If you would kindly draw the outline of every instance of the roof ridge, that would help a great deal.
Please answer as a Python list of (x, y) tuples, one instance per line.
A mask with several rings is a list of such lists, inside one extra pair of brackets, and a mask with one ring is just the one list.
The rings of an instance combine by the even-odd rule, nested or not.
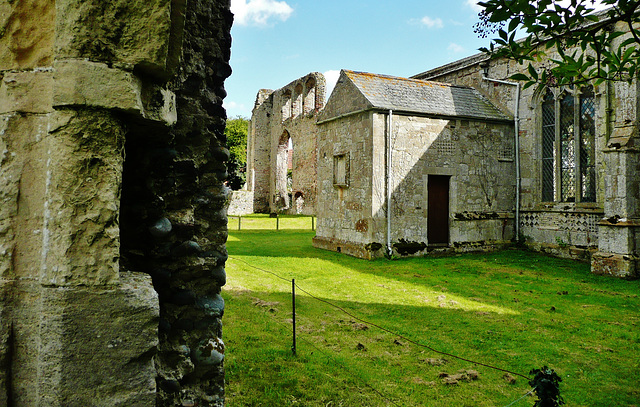
[(473, 89), (472, 87), (468, 86), (443, 82), (429, 80), (410, 78), (391, 75), (383, 74), (377, 74), (368, 72), (343, 69), (346, 73), (351, 73), (362, 76), (365, 75), (373, 77), (385, 78), (392, 79), (397, 79), (408, 82), (427, 83), (439, 85), (448, 87), (452, 87), (466, 89)]

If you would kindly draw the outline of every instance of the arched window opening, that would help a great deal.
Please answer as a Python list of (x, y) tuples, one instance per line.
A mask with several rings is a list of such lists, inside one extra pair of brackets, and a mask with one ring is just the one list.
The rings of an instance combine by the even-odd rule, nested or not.
[(304, 106), (304, 113), (306, 114), (311, 112), (316, 109), (316, 82), (314, 78), (309, 78), (305, 85), (305, 94), (303, 106)]
[(293, 111), (293, 117), (295, 117), (299, 116), (302, 112), (302, 98), (303, 88), (301, 84), (297, 84), (294, 90)]
[(291, 117), (292, 109), (291, 93), (290, 91), (286, 91), (283, 95), (282, 114), (282, 121), (284, 121), (290, 118)]
[(292, 141), (289, 133), (285, 130), (280, 138), (277, 151), (276, 162), (275, 189), (274, 204), (278, 210), (285, 210), (290, 208), (290, 197), (292, 185), (292, 168), (293, 150)]
[(301, 214), (303, 210), (304, 204), (304, 196), (303, 192), (300, 191), (296, 191), (294, 195), (294, 204), (295, 214)]

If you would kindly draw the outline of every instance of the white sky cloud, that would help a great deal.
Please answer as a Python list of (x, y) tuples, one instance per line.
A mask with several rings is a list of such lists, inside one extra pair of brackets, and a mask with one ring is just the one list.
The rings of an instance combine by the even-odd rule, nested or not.
[(479, 0), (465, 0), (465, 5), (472, 9), (475, 13), (479, 13), (483, 8), (482, 7), (478, 5)]
[(323, 73), (324, 76), (326, 81), (326, 98), (328, 99), (339, 77), (340, 71), (341, 70), (328, 70)]
[(465, 51), (465, 48), (462, 46), (458, 44), (454, 43), (450, 43), (447, 49), (452, 52), (455, 53), (460, 53)]
[(420, 19), (420, 23), (425, 26), (429, 28), (441, 28), (445, 25), (443, 25), (443, 21), (439, 18), (432, 19), (432, 18), (428, 16), (425, 16)]
[(286, 3), (286, 1), (267, 0), (231, 0), (231, 10), (235, 16), (234, 20), (235, 24), (246, 26), (248, 25), (261, 26), (266, 26), (270, 24), (273, 19), (285, 21), (290, 17), (293, 12), (293, 8)]

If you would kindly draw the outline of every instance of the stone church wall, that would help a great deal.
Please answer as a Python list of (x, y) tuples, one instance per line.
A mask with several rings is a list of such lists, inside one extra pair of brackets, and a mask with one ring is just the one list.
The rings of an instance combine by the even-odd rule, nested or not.
[[(637, 230), (640, 225), (640, 207), (637, 193), (640, 182), (638, 144), (637, 83), (602, 83), (594, 87), (595, 121), (596, 133), (595, 138), (596, 202), (543, 202), (541, 198), (542, 182), (541, 154), (541, 108), (542, 94), (532, 87), (521, 91), (519, 112), (520, 120), (521, 186), (521, 237), (534, 249), (565, 257), (592, 259), (592, 272), (629, 277), (638, 276), (638, 249), (640, 245)], [(526, 71), (527, 66), (503, 59), (490, 60), (481, 54), (414, 76), (418, 79), (432, 80), (475, 87), (494, 103), (510, 113), (514, 111), (516, 87), (483, 80), (483, 74), (495, 79), (506, 80), (513, 74)], [(532, 63), (538, 71), (544, 69), (545, 61)]]
[(222, 184), (228, 151), (225, 147), (224, 79), (232, 72), (229, 67), (231, 14), (228, 1), (187, 1), (155, 0), (148, 2), (85, 0), (0, 1), (2, 35), (0, 39), (0, 406), (168, 406), (181, 405), (222, 406), (224, 397), (222, 359), (221, 320), (224, 304), (218, 293), (225, 281), (226, 193)]

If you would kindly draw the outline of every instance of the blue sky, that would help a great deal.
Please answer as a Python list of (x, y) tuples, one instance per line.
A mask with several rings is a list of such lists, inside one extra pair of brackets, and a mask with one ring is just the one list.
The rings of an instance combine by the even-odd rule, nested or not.
[(232, 10), (235, 14), (231, 63), (234, 74), (224, 83), (228, 94), (224, 102), (229, 117), (241, 116), (250, 117), (258, 90), (264, 88), (275, 90), (310, 72), (324, 72), (328, 82), (334, 82), (340, 69), (346, 69), (407, 77), (476, 53), (479, 47), (488, 45), (488, 39), (479, 39), (473, 31), (473, 25), (478, 22), (476, 0), (324, 0), (232, 0)]

